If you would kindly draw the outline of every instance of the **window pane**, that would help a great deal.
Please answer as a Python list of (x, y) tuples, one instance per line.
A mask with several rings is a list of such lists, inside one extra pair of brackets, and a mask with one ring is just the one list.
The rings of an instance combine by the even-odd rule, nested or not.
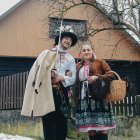
[[(87, 21), (81, 20), (64, 19), (63, 19), (63, 26), (69, 25), (70, 26), (71, 26), (74, 31), (74, 32), (78, 37), (80, 40), (84, 40), (86, 39), (87, 27)], [(62, 21), (57, 18), (49, 18), (49, 35), (51, 38), (55, 38), (59, 33), (59, 29), (61, 22)]]

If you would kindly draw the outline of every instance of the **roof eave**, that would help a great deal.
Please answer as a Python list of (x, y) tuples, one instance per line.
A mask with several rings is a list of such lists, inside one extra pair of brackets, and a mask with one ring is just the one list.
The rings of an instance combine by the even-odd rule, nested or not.
[(0, 16), (0, 20), (1, 20), (13, 11), (23, 3), (27, 0), (22, 0), (20, 1), (8, 10), (3, 14)]

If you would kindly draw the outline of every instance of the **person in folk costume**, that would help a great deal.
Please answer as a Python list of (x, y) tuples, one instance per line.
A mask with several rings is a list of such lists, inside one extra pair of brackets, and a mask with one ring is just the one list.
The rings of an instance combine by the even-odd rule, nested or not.
[[(72, 29), (69, 25), (65, 27), (61, 26), (60, 28), (61, 32), (60, 33), (55, 39), (55, 43), (54, 47), (50, 50), (46, 50), (41, 53), (36, 60), (33, 65), (29, 73), (25, 91), (21, 115), (28, 116), (42, 116), (43, 130), (45, 140), (65, 140), (67, 135), (67, 118), (69, 115), (69, 102), (67, 92), (67, 87), (74, 84), (76, 79), (76, 65), (74, 57), (67, 51), (68, 49), (76, 44), (78, 40), (77, 36), (74, 34)], [(71, 75), (65, 75), (67, 71), (70, 71)]]
[[(64, 27), (62, 26), (61, 28), (62, 32), (60, 38), (60, 43), (58, 43), (59, 41), (59, 34), (55, 39), (55, 48), (51, 49), (54, 50), (56, 50), (57, 49), (59, 53), (58, 56), (55, 66), (57, 73), (57, 77), (52, 81), (53, 87), (53, 94), (55, 105), (55, 111), (45, 115), (42, 117), (43, 127), (44, 134), (45, 140), (56, 140), (60, 139), (61, 140), (65, 140), (67, 135), (67, 119), (70, 115), (69, 101), (68, 96), (68, 87), (74, 84), (76, 80), (76, 65), (74, 57), (68, 52), (68, 48), (72, 47), (73, 46), (77, 43), (78, 39), (76, 35), (73, 32), (72, 28), (69, 26)], [(69, 75), (68, 73), (69, 70)]]
[[(82, 61), (77, 63), (77, 76), (76, 85), (77, 83), (76, 90), (77, 109), (76, 114), (76, 129), (81, 132), (88, 132), (89, 138), (91, 140), (107, 140), (108, 138), (108, 134), (107, 130), (109, 130), (115, 128), (116, 126), (114, 119), (112, 108), (110, 103), (102, 99), (104, 99), (109, 86), (109, 82), (115, 78), (114, 74), (110, 73), (111, 74), (107, 74), (105, 73), (111, 70), (109, 66), (106, 62), (106, 61), (99, 59), (97, 59), (93, 50), (93, 47), (91, 43), (87, 41), (83, 43), (80, 53), (82, 58)], [(97, 94), (101, 93), (102, 95), (100, 96)]]

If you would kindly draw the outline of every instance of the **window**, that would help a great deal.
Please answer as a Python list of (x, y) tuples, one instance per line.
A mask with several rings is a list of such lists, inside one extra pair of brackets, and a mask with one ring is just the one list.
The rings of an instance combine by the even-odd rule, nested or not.
[[(75, 34), (77, 35), (80, 40), (84, 40), (86, 39), (87, 29), (87, 21), (83, 20), (79, 20), (67, 19), (63, 19), (63, 26), (70, 25), (68, 26), (72, 26), (72, 30), (73, 29)], [(51, 38), (55, 38), (59, 33), (58, 31), (61, 23), (61, 20), (57, 18), (49, 18), (49, 35)]]

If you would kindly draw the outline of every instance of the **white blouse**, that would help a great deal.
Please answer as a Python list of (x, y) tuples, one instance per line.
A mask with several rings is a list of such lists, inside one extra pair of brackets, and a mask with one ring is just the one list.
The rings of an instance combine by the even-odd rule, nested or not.
[(87, 96), (86, 93), (88, 92), (84, 91), (88, 89), (85, 89), (85, 86), (86, 84), (88, 88), (88, 81), (86, 79), (88, 78), (89, 74), (89, 65), (83, 65), (83, 66), (79, 71), (79, 80), (81, 81), (85, 81), (82, 83), (81, 94), (81, 99), (83, 99)]
[(87, 64), (88, 65), (83, 65), (83, 66), (79, 71), (79, 80), (82, 81), (86, 80), (88, 78), (89, 74), (89, 65)]
[[(58, 75), (62, 75), (64, 77), (64, 81), (62, 83), (64, 87), (66, 87), (74, 84), (76, 80), (76, 65), (74, 57), (66, 50), (63, 50), (61, 47), (61, 45), (58, 50), (60, 52), (58, 58), (56, 62), (55, 68), (57, 69)], [(65, 75), (67, 70), (70, 70), (72, 73), (72, 77), (67, 76)]]

